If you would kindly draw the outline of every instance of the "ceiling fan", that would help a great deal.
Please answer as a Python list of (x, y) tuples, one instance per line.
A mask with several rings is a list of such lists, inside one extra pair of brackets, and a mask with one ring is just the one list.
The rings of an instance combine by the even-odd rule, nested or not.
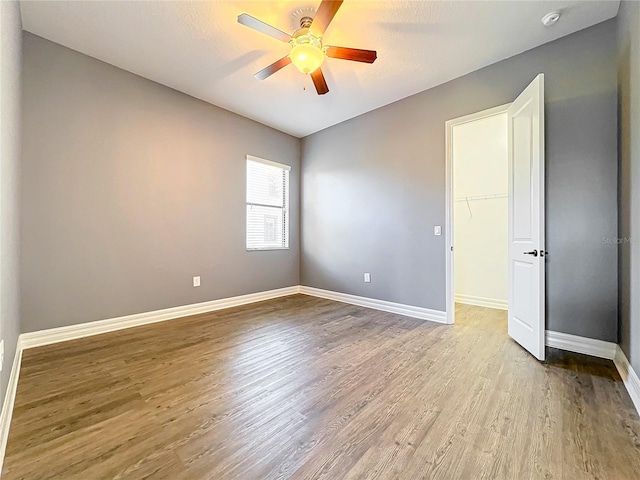
[(310, 74), (318, 94), (323, 95), (330, 91), (320, 68), (326, 57), (369, 63), (373, 63), (377, 57), (376, 51), (323, 45), (322, 37), (344, 0), (322, 0), (314, 18), (305, 16), (300, 19), (300, 28), (290, 35), (245, 13), (238, 16), (238, 23), (280, 40), (291, 44), (290, 54), (256, 73), (255, 77), (260, 80), (264, 80), (282, 68), (292, 63), (303, 73)]

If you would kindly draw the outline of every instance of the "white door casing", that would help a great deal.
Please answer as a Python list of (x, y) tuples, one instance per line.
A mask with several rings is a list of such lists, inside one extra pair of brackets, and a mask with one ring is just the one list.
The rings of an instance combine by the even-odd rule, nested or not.
[(539, 74), (508, 108), (509, 167), (508, 290), (508, 332), (511, 337), (539, 360), (545, 359), (545, 255), (544, 202), (544, 74)]

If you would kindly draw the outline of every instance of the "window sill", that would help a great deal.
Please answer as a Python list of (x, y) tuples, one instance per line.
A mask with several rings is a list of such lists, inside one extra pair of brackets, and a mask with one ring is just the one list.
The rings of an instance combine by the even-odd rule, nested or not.
[(264, 251), (271, 251), (284, 250), (288, 250), (291, 248), (289, 247), (267, 247), (263, 248), (247, 248), (246, 250), (247, 252)]

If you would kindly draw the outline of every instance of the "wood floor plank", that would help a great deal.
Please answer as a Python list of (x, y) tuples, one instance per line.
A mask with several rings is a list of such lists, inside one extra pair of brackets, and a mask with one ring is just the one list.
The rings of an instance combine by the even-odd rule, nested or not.
[(584, 479), (638, 480), (640, 470), (640, 420), (612, 362), (549, 349), (547, 363), (540, 363), (507, 337), (505, 311), (457, 304), (455, 326), (443, 325), (303, 295), (292, 296), (100, 335), (25, 351), (3, 471), (3, 479), (166, 479), (175, 480), (368, 479)]

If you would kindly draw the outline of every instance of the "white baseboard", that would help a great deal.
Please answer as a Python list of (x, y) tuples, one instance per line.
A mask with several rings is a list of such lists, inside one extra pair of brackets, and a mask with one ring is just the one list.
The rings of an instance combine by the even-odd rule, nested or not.
[(577, 353), (585, 354), (606, 359), (613, 360), (616, 367), (632, 400), (637, 412), (640, 414), (640, 380), (638, 376), (631, 366), (624, 353), (621, 349), (618, 344), (614, 343), (552, 331), (546, 331), (546, 345), (550, 347), (556, 348)]
[(71, 340), (114, 331), (208, 312), (257, 302), (299, 293), (299, 285), (211, 301), (148, 312), (56, 328), (26, 333), (20, 336), (25, 349)]
[(455, 294), (455, 302), (465, 304), (476, 306), (498, 309), (504, 310), (508, 310), (508, 305), (507, 300), (497, 299), (485, 297), (481, 297), (469, 295)]
[(183, 317), (257, 302), (299, 293), (301, 288), (297, 285), (288, 287), (233, 297), (195, 304), (165, 309), (120, 317), (74, 325), (21, 334), (18, 338), (14, 360), (0, 416), (0, 477), (4, 460), (17, 389), (23, 351), (27, 349), (114, 331)]
[(612, 360), (616, 357), (617, 343), (609, 342), (548, 330), (546, 332), (546, 346), (572, 352), (584, 354), (606, 359)]
[(640, 414), (640, 380), (637, 374), (633, 369), (621, 348), (617, 345), (616, 354), (613, 360), (616, 367), (632, 400), (637, 412)]
[(447, 323), (446, 312), (442, 311), (391, 302), (365, 297), (348, 294), (304, 286), (300, 286), (300, 293), (308, 295), (327, 299), (383, 311), (440, 323)]
[(23, 349), (32, 348), (81, 338), (133, 327), (234, 307), (300, 293), (408, 316), (442, 323), (446, 323), (446, 316), (445, 312), (341, 293), (298, 285), (289, 287), (183, 306), (130, 315), (38, 331), (25, 333), (19, 336)]
[[(46, 330), (27, 333), (20, 335), (0, 418), (0, 473), (6, 448), (17, 387), (23, 350), (26, 349), (109, 332), (223, 309), (300, 293), (313, 296), (440, 323), (447, 323), (446, 312), (320, 289), (311, 287), (297, 285), (289, 287), (183, 306)], [(546, 331), (546, 346), (613, 360), (637, 409), (640, 411), (640, 381), (619, 347), (614, 343), (551, 331)]]
[(334, 292), (296, 285), (289, 287), (183, 306), (62, 327), (26, 333), (20, 335), (0, 418), (0, 473), (4, 459), (17, 388), (23, 351), (27, 349), (143, 325), (204, 313), (300, 293), (413, 317), (446, 324), (446, 316), (445, 312)]
[(14, 359), (0, 415), (0, 477), (3, 465), (7, 444), (17, 389), (22, 358), (23, 346), (19, 337), (18, 339)]

